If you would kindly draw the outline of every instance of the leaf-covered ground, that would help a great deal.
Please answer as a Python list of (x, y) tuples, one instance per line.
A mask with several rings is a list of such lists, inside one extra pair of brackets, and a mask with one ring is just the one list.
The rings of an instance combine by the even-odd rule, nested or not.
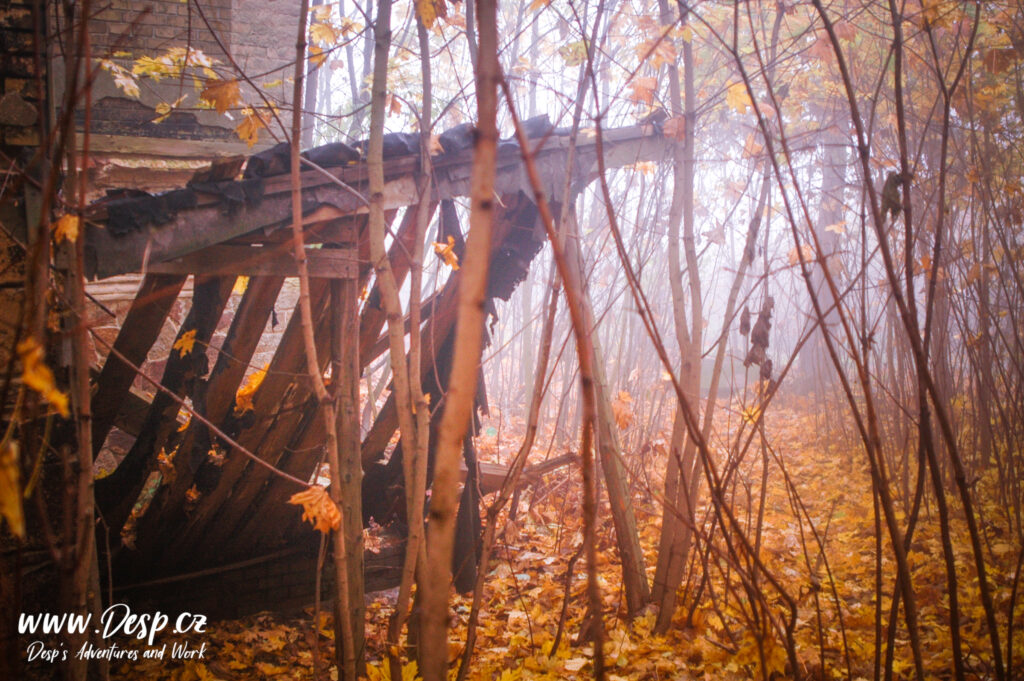
[[(764, 451), (768, 465), (760, 558), (798, 607), (794, 635), (802, 676), (816, 679), (871, 678), (874, 670), (876, 566), (875, 511), (863, 451), (832, 434), (825, 443), (815, 438), (816, 425), (806, 411), (773, 410), (767, 416), (766, 447), (748, 451), (730, 492), (731, 509), (755, 537)], [(469, 679), (582, 679), (592, 677), (591, 645), (573, 645), (584, 613), (585, 564), (582, 559), (574, 562), (565, 632), (556, 651), (552, 649), (565, 597), (566, 570), (582, 539), (578, 470), (553, 473), (536, 491), (523, 494), (517, 515), (499, 540), (489, 578)], [(656, 613), (652, 606), (627, 623), (610, 520), (603, 516), (599, 536), (599, 568), (607, 634), (605, 650), (611, 680), (762, 678), (761, 659), (774, 679), (791, 676), (781, 637), (762, 637), (763, 658), (736, 573), (713, 549), (706, 569), (691, 569), (672, 628), (663, 637), (652, 634)], [(262, 614), (238, 620), (215, 623), (207, 633), (191, 639), (193, 648), (206, 642), (205, 660), (171, 664), (159, 661), (134, 662), (114, 669), (120, 678), (174, 679), (309, 679), (313, 668), (313, 616), (291, 619)], [(929, 678), (950, 678), (953, 665), (948, 623), (949, 601), (935, 506), (924, 506), (909, 554), (924, 660)], [(1012, 537), (991, 478), (976, 483), (990, 579), (1006, 658), (1006, 626), (1021, 547)], [(965, 522), (950, 494), (961, 609), (961, 630), (971, 678), (991, 677), (989, 644)], [(370, 598), (367, 611), (368, 679), (387, 679), (384, 636), (392, 601), (385, 593)], [(660, 521), (657, 491), (638, 479), (636, 501), (641, 534), (652, 578)], [(452, 600), (451, 657), (462, 653), (471, 599), (455, 595)], [(881, 557), (883, 625), (887, 622), (895, 568), (886, 538)], [(908, 637), (900, 617), (894, 664), (898, 677), (913, 673)], [(1016, 597), (1013, 649), (1017, 660), (1024, 649), (1024, 598)], [(782, 622), (790, 613), (778, 591), (765, 583), (762, 589), (772, 616)], [(322, 660), (333, 659), (333, 634), (329, 616), (324, 613), (318, 641)], [(647, 460), (648, 468), (662, 468), (664, 461)], [(404, 676), (414, 678), (416, 666), (408, 664)], [(703, 597), (694, 605), (691, 595), (700, 590)]]

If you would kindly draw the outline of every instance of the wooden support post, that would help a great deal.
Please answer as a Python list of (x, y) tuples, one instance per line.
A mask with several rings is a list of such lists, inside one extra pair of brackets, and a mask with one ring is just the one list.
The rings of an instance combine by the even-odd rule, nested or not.
[(361, 495), (362, 469), (359, 453), (359, 381), (360, 377), (358, 295), (354, 279), (331, 281), (332, 337), (332, 391), (338, 407), (336, 424), (339, 449), (339, 469), (331, 474), (332, 499), (343, 508), (344, 524), (340, 531), (344, 533), (347, 558), (349, 597), (349, 617), (352, 623), (352, 637), (357, 659), (362, 657), (361, 653), (365, 634), (364, 630), (363, 531)]

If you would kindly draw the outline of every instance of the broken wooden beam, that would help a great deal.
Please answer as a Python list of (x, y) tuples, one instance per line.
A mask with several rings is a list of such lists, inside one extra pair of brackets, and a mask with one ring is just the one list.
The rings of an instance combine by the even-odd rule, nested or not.
[[(282, 245), (257, 247), (224, 245), (213, 246), (170, 260), (153, 264), (148, 268), (151, 272), (165, 274), (180, 274), (199, 273), (242, 276), (298, 277), (298, 269), (291, 244), (286, 243)], [(312, 278), (341, 279), (354, 279), (357, 275), (357, 259), (354, 249), (306, 249), (307, 274)]]

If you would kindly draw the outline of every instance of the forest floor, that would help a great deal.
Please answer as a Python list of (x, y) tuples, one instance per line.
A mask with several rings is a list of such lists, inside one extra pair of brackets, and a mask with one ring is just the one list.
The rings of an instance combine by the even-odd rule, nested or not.
[[(874, 505), (864, 452), (841, 438), (816, 438), (817, 426), (806, 407), (798, 410), (772, 409), (766, 421), (766, 448), (750, 448), (729, 495), (733, 513), (747, 526), (746, 535), (755, 538), (764, 457), (768, 460), (759, 556), (778, 584), (797, 605), (794, 640), (803, 679), (873, 678), (875, 665), (877, 564)], [(586, 570), (583, 558), (574, 562), (565, 630), (557, 649), (552, 650), (566, 595), (566, 570), (582, 539), (578, 470), (561, 470), (534, 493), (523, 494), (518, 513), (499, 540), (487, 585), (469, 679), (592, 679), (592, 646), (574, 644), (585, 609)], [(656, 612), (652, 605), (628, 623), (610, 519), (604, 514), (598, 531), (599, 581), (605, 606), (605, 655), (611, 680), (791, 678), (781, 634), (762, 636), (761, 652), (744, 592), (721, 552), (712, 551), (705, 571), (699, 560), (686, 585), (673, 624), (665, 635), (653, 634)], [(309, 679), (313, 668), (313, 616), (286, 618), (267, 613), (215, 624), (191, 644), (207, 643), (206, 659), (169, 665), (159, 661), (139, 661), (114, 670), (119, 677), (188, 681), (212, 679)], [(908, 556), (917, 602), (922, 655), (928, 678), (949, 678), (952, 670), (948, 590), (935, 505), (923, 509)], [(1024, 617), (1023, 599), (1012, 593), (1021, 550), (1006, 529), (1010, 525), (996, 493), (978, 493), (989, 575), (1006, 655), (1006, 618), (1015, 599), (1015, 621)], [(991, 677), (989, 643), (966, 526), (950, 494), (964, 646), (969, 678)], [(384, 653), (386, 627), (394, 596), (387, 592), (368, 596), (367, 643), (369, 681), (389, 679)], [(661, 521), (656, 492), (637, 493), (636, 506), (649, 572), (653, 576)], [(452, 660), (463, 651), (471, 597), (454, 596), (451, 604), (454, 627), (449, 636)], [(913, 673), (910, 645), (901, 615), (896, 638), (894, 667), (898, 678)], [(773, 619), (782, 624), (791, 612), (780, 592), (761, 577), (758, 585)], [(886, 547), (881, 562), (882, 624), (888, 623), (895, 569)], [(318, 646), (323, 660), (333, 659), (332, 618), (323, 612)], [(1024, 626), (1017, 626), (1011, 647), (1018, 659), (1024, 651)], [(708, 581), (695, 608), (691, 599), (705, 573)], [(409, 663), (402, 677), (415, 678), (415, 663)], [(644, 463), (649, 470), (665, 465), (663, 459)], [(657, 487), (657, 479), (634, 487)]]

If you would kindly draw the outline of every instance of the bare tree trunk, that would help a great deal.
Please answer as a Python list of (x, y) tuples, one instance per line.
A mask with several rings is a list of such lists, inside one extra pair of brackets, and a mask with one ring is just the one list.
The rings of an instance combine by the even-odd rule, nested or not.
[[(409, 603), (414, 577), (426, 562), (423, 515), (424, 511), (430, 412), (429, 404), (423, 392), (420, 368), (422, 346), (421, 339), (421, 293), (423, 244), (431, 213), (429, 198), (431, 190), (431, 171), (428, 144), (432, 114), (432, 92), (428, 42), (426, 29), (418, 15), (416, 19), (423, 81), (423, 108), (420, 115), (421, 143), (421, 187), (419, 203), (408, 210), (416, 210), (416, 222), (410, 267), (409, 321), (410, 337), (409, 362), (405, 365), (403, 356), (404, 334), (397, 285), (386, 254), (381, 262), (386, 266), (378, 271), (378, 277), (387, 295), (382, 297), (386, 309), (392, 363), (397, 387), (399, 381), (404, 382), (405, 402), (400, 392), (397, 406), (401, 428), (403, 465), (408, 533), (401, 580), (395, 608), (388, 627), (389, 661), (391, 678), (401, 678), (401, 665), (396, 652), (402, 628), (409, 617)], [(384, 244), (383, 225), (372, 237), (374, 250), (382, 253)], [(410, 634), (410, 640), (417, 637)]]
[(479, 27), (479, 64), (476, 76), (478, 118), (471, 187), (470, 226), (459, 294), (459, 306), (452, 365), (445, 407), (440, 423), (429, 517), (427, 551), (429, 564), (434, 567), (424, 580), (421, 649), (422, 671), (425, 681), (442, 681), (447, 678), (447, 638), (448, 594), (453, 550), (458, 488), (459, 462), (474, 403), (485, 319), (484, 307), (494, 209), (494, 184), (498, 135), (496, 118), (497, 108), (497, 86), (499, 78), (496, 0), (483, 0), (477, 7)]
[[(643, 554), (640, 544), (630, 491), (621, 455), (621, 445), (604, 372), (603, 360), (597, 337), (596, 321), (589, 293), (584, 284), (580, 302), (587, 334), (584, 342), (590, 344), (593, 358), (593, 373), (596, 413), (596, 441), (606, 484), (623, 572), (623, 582), (629, 615), (635, 614), (647, 604), (650, 594)], [(583, 282), (583, 257), (579, 247), (581, 236), (574, 207), (570, 205), (568, 213), (567, 237), (565, 241), (565, 253), (569, 267), (578, 281)]]
[[(683, 147), (675, 150), (672, 201), (669, 216), (669, 274), (676, 334), (682, 358), (680, 381), (688, 405), (697, 410), (699, 406), (703, 318), (701, 290), (694, 232), (694, 204), (693, 200), (696, 109), (695, 103), (692, 44), (684, 41), (683, 50), (685, 92), (681, 93), (677, 67), (668, 69), (673, 116), (684, 116), (685, 125)], [(657, 626), (659, 631), (666, 632), (675, 609), (676, 595), (689, 549), (689, 533), (699, 478), (696, 474), (696, 447), (692, 437), (686, 437), (685, 419), (680, 410), (688, 408), (680, 403), (676, 410), (666, 474), (666, 498), (655, 578), (654, 595), (660, 608)], [(682, 282), (683, 270), (678, 249), (682, 239), (689, 285), (690, 320), (686, 315), (685, 306), (687, 295)], [(667, 1), (659, 0), (663, 21), (671, 15)], [(697, 414), (693, 413), (692, 421), (697, 423)], [(680, 236), (680, 221), (684, 230)]]
[[(294, 79), (290, 155), (292, 222), (294, 252), (300, 288), (299, 304), (308, 373), (316, 397), (324, 413), (326, 447), (331, 474), (330, 497), (342, 514), (341, 527), (334, 532), (334, 566), (336, 583), (335, 616), (335, 627), (341, 635), (336, 647), (336, 654), (339, 677), (345, 681), (354, 681), (357, 677), (357, 657), (360, 652), (355, 646), (356, 629), (361, 630), (361, 617), (358, 625), (354, 624), (355, 618), (350, 606), (350, 592), (346, 532), (349, 526), (342, 506), (341, 491), (344, 486), (338, 446), (338, 420), (333, 396), (328, 394), (320, 369), (315, 340), (310, 298), (310, 286), (304, 242), (299, 148), (302, 126), (301, 107), (306, 44), (306, 25), (308, 17), (308, 0), (301, 0), (297, 35)], [(356, 508), (358, 521), (361, 522), (361, 510)], [(358, 447), (354, 455), (358, 466)]]
[(553, 267), (548, 286), (548, 312), (544, 320), (537, 360), (538, 371), (534, 379), (527, 417), (526, 429), (521, 446), (513, 459), (510, 470), (503, 483), (497, 497), (487, 510), (487, 522), (484, 533), (480, 563), (473, 594), (473, 599), (467, 629), (466, 647), (458, 670), (457, 681), (463, 681), (467, 678), (471, 656), (475, 645), (478, 618), (491, 555), (497, 531), (499, 513), (513, 496), (536, 437), (540, 409), (546, 389), (546, 381), (558, 295), (558, 286)]

